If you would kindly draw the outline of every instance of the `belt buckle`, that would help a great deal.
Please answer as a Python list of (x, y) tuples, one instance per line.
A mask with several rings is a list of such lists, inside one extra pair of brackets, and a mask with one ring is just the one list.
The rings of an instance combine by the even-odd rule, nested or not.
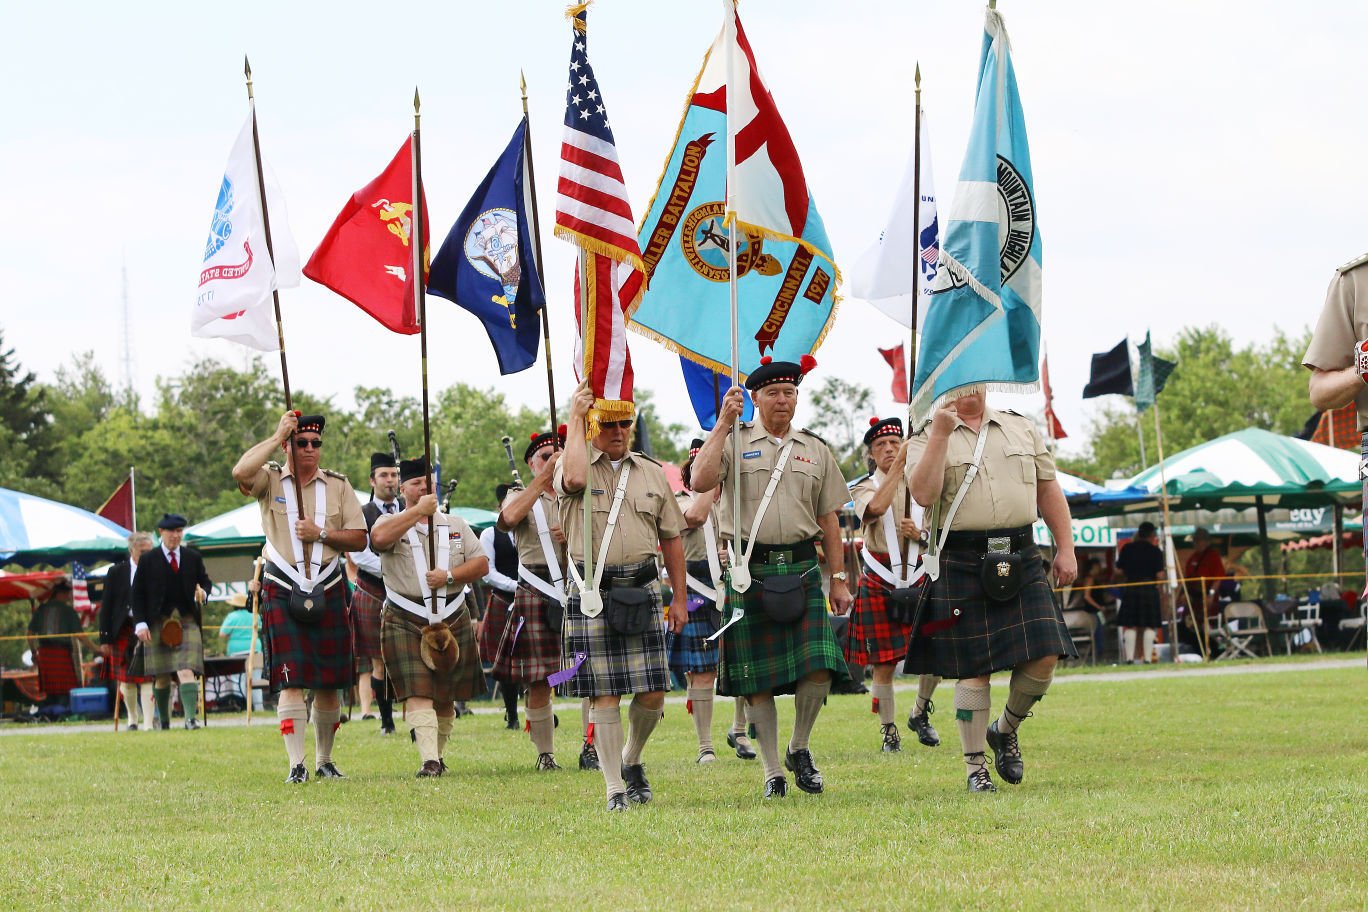
[(991, 554), (995, 553), (1012, 552), (1012, 538), (1009, 536), (993, 536), (987, 538), (987, 552)]
[(634, 586), (636, 582), (636, 577), (630, 576), (615, 576), (610, 578), (609, 583), (609, 588), (629, 588)]
[(794, 553), (790, 550), (783, 550), (770, 552), (771, 563), (782, 566), (792, 563)]

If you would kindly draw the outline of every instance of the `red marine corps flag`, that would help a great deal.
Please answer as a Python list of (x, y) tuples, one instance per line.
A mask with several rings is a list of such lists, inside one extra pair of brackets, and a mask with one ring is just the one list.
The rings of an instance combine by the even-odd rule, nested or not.
[[(411, 241), (414, 188), (411, 138), (404, 143), (386, 169), (375, 179), (351, 196), (304, 268), (304, 275), (355, 303), (388, 329), (401, 335), (420, 332), (414, 306)], [(428, 238), (427, 207), (423, 200), (422, 238)], [(423, 250), (425, 272), (429, 253)]]

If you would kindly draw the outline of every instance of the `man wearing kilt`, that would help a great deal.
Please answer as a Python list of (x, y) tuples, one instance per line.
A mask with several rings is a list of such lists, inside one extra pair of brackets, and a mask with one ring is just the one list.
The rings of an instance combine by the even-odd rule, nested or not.
[[(381, 649), (381, 610), (385, 599), (380, 556), (368, 547), (351, 554), (352, 560), (357, 568), (356, 585), (351, 601), (355, 658), (361, 678), (360, 697), (364, 719), (372, 696), (379, 709), (382, 735), (394, 735), (393, 704), (385, 674), (385, 667)], [(361, 507), (368, 534), (380, 517), (398, 512), (402, 507), (398, 500), (399, 478), (398, 462), (390, 452), (375, 452), (371, 455), (369, 476), (372, 490), (372, 499)]]
[(157, 525), (161, 542), (141, 558), (133, 579), (131, 606), (136, 635), (144, 644), (144, 673), (154, 679), (154, 695), (163, 730), (169, 728), (171, 678), (176, 677), (187, 730), (197, 729), (199, 690), (197, 675), (203, 675), (204, 661), (201, 608), (212, 585), (200, 554), (181, 544), (187, 520), (179, 514), (165, 514)]
[[(534, 475), (526, 488), (511, 492), (503, 503), (495, 528), (513, 534), (517, 549), (517, 587), (511, 604), (505, 604), (501, 624), (493, 624), (497, 616), (491, 613), (488, 635), (493, 643), (492, 674), (507, 687), (526, 689), (526, 716), (530, 738), (537, 753), (535, 768), (541, 772), (559, 769), (554, 756), (554, 722), (551, 687), (546, 679), (561, 669), (561, 636), (565, 599), (565, 539), (552, 489), (554, 472), (565, 444), (565, 426), (555, 431), (532, 435), (523, 457)], [(594, 750), (586, 741), (584, 751)]]
[[(722, 580), (719, 528), (714, 510), (719, 494), (717, 489), (700, 493), (691, 490), (693, 463), (703, 443), (701, 438), (691, 442), (688, 458), (680, 471), (686, 490), (676, 494), (687, 527), (683, 535), (689, 595), (687, 623), (681, 633), (668, 636), (670, 670), (685, 676), (688, 683), (688, 709), (693, 718), (699, 743), (698, 764), (708, 764), (716, 761), (711, 732), (714, 692), (719, 650), (716, 640), (710, 640), (720, 627), (720, 611), (717, 606), (718, 590)], [(747, 738), (742, 697), (735, 697), (734, 723), (728, 733), (728, 743), (741, 759), (754, 759), (756, 755)]]
[(135, 532), (128, 537), (128, 559), (114, 563), (107, 572), (98, 619), (102, 654), (110, 664), (111, 676), (120, 686), (129, 717), (129, 730), (151, 730), (153, 721), (153, 680), (142, 673), (142, 661), (138, 660), (136, 672), (130, 667), (137, 644), (131, 605), (132, 585), (139, 560), (152, 546), (152, 536), (146, 532)]
[[(904, 473), (907, 447), (900, 418), (872, 419), (864, 440), (873, 473), (851, 489), (856, 515), (860, 517), (864, 542), (861, 557), (864, 563), (845, 647), (846, 661), (862, 666), (873, 665), (872, 705), (881, 725), (883, 752), (901, 751), (901, 738), (897, 728), (893, 680), (896, 664), (906, 656), (908, 627), (891, 612), (895, 590), (911, 590), (913, 580), (921, 575), (915, 569), (923, 510), (913, 501), (911, 515), (904, 515), (908, 498)], [(939, 746), (939, 737), (928, 718), (932, 710), (931, 697), (940, 679), (934, 675), (919, 676), (918, 695), (908, 722), (923, 745)]]
[[(1049, 687), (1058, 657), (1077, 657), (1031, 530), (1038, 511), (1058, 545), (1053, 567), (1056, 584), (1067, 587), (1077, 575), (1068, 505), (1057, 481), (1054, 460), (1030, 420), (1013, 413), (986, 408), (983, 392), (963, 395), (935, 411), (930, 426), (909, 441), (907, 476), (914, 501), (931, 506), (931, 550), (922, 559), (930, 580), (904, 668), (908, 674), (933, 674), (956, 679), (954, 703), (971, 793), (997, 791), (986, 766), (986, 749), (991, 747), (998, 775), (1014, 785), (1022, 780), (1024, 767), (1017, 729)], [(1009, 692), (1001, 717), (989, 726), (990, 674), (1012, 668)]]
[[(831, 601), (837, 613), (845, 614), (852, 604), (837, 513), (849, 497), (840, 468), (828, 445), (813, 433), (792, 427), (800, 383), (816, 362), (809, 354), (798, 363), (765, 359), (747, 378), (760, 420), (740, 425), (740, 464), (733, 463), (732, 426), (744, 407), (742, 390), (734, 387), (725, 395), (719, 419), (693, 463), (692, 480), (702, 491), (723, 485), (722, 532), (733, 544), (719, 666), (718, 693), (748, 698), (747, 712), (761, 749), (765, 799), (786, 796), (788, 783), (778, 758), (778, 728), (774, 694), (794, 693), (795, 721), (784, 762), (802, 791), (819, 794), (825, 786), (809, 749), (810, 734), (834, 678), (848, 678), (847, 666), (830, 624), (813, 540), (820, 535), (831, 580)], [(740, 530), (734, 529), (733, 474), (740, 473)]]
[[(320, 778), (344, 778), (332, 760), (332, 749), (340, 717), (340, 691), (351, 686), (354, 673), (341, 553), (361, 550), (366, 544), (365, 520), (346, 476), (319, 468), (325, 420), (323, 416), (300, 416), (298, 412), (285, 412), (273, 435), (250, 448), (232, 469), (241, 492), (258, 500), (267, 545), (261, 596), (269, 686), (279, 694), (277, 713), (290, 767), (287, 783), (307, 783), (304, 736), (308, 721), (304, 690), (313, 690), (316, 772)], [(278, 448), (286, 450), (285, 466), (268, 461)]]
[(32, 651), (38, 677), (38, 684), (48, 702), (67, 701), (71, 691), (82, 686), (82, 675), (75, 642), (78, 636), (89, 641), (82, 633), (81, 619), (73, 607), (72, 579), (65, 576), (57, 581), (47, 601), (38, 606), (31, 616), (27, 630), (29, 647)]
[[(398, 699), (406, 701), (406, 713), (422, 761), (417, 778), (439, 777), (447, 770), (442, 756), (454, 722), (456, 702), (470, 699), (484, 684), (467, 598), (470, 584), (488, 572), (488, 562), (471, 527), (462, 518), (438, 512), (438, 500), (425, 457), (400, 461), (401, 491), (408, 506), (403, 512), (380, 519), (371, 531), (371, 546), (381, 555), (386, 597), (382, 618), (382, 644), (387, 669)], [(435, 542), (428, 542), (435, 528)]]
[[(576, 586), (568, 600), (562, 635), (562, 663), (567, 695), (592, 698), (591, 723), (610, 811), (626, 810), (628, 800), (642, 805), (653, 799), (642, 761), (643, 748), (663, 714), (664, 696), (670, 685), (665, 635), (682, 630), (687, 616), (685, 586), (675, 586), (667, 621), (662, 602), (656, 551), (660, 551), (671, 580), (683, 580), (686, 573), (681, 535), (683, 519), (659, 462), (628, 449), (633, 419), (602, 421), (591, 445), (587, 438), (587, 418), (596, 401), (587, 380), (573, 394), (566, 449), (554, 475), (562, 529), (566, 533), (569, 569)], [(619, 700), (626, 694), (634, 695), (629, 708), (630, 735), (624, 737)], [(590, 500), (591, 534), (585, 542), (584, 501)], [(584, 554), (593, 554), (593, 578), (584, 579)]]

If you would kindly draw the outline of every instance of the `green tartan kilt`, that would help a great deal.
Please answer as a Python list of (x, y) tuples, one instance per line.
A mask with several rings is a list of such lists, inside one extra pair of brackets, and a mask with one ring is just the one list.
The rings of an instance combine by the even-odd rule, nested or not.
[(459, 654), (455, 668), (449, 674), (440, 675), (430, 670), (422, 660), (420, 648), (422, 630), (428, 623), (387, 601), (381, 613), (381, 644), (387, 676), (393, 683), (397, 700), (404, 700), (410, 697), (426, 698), (441, 703), (467, 700), (483, 690), (483, 675), (469, 612), (466, 606), (444, 622), (457, 641)]
[(150, 625), (151, 642), (144, 645), (144, 676), (151, 677), (172, 675), (181, 670), (191, 670), (200, 676), (204, 672), (204, 656), (201, 627), (190, 615), (180, 615), (182, 630), (182, 641), (179, 646), (172, 648), (164, 645), (160, 637), (163, 620)]
[[(722, 633), (717, 682), (717, 693), (724, 696), (743, 696), (766, 691), (776, 694), (793, 694), (798, 682), (809, 673), (828, 670), (836, 682), (849, 677), (848, 668), (829, 621), (817, 561), (811, 560), (786, 565), (750, 564), (754, 583), (743, 596), (728, 585), (724, 623), (730, 620), (738, 602), (744, 606), (745, 617)], [(813, 571), (805, 580), (806, 614), (793, 624), (779, 624), (769, 619), (761, 605), (762, 579), (767, 576), (803, 573)]]

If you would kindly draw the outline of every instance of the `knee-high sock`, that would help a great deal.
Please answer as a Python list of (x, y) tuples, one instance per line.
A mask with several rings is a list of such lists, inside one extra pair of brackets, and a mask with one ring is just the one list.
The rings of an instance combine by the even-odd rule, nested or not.
[(1125, 628), (1123, 631), (1123, 644), (1124, 654), (1122, 657), (1123, 664), (1133, 661), (1135, 656), (1135, 649), (1137, 638), (1137, 632), (1135, 628)]
[(1019, 668), (1014, 670), (1011, 676), (1009, 694), (1004, 706), (1004, 710), (998, 721), (998, 730), (1004, 733), (1015, 732), (1030, 713), (1032, 706), (1044, 696), (1052, 682), (1053, 670), (1048, 677), (1038, 678), (1027, 674)]
[(895, 709), (895, 695), (892, 683), (884, 684), (874, 683), (871, 688), (873, 701), (881, 724), (890, 724), (894, 722), (896, 716)]
[(589, 736), (589, 727), (592, 721), (592, 698), (583, 698), (581, 702), (582, 730), (582, 738), (587, 741)]
[(554, 749), (554, 730), (553, 707), (549, 704), (539, 707), (526, 706), (525, 713), (529, 726), (530, 738), (538, 754), (552, 753)]
[(305, 730), (307, 726), (307, 711), (303, 701), (288, 704), (283, 701), (278, 704), (277, 715), (280, 722), (280, 728), (288, 755), (290, 768), (304, 764), (305, 757)]
[(185, 720), (193, 720), (197, 718), (199, 698), (199, 686), (197, 681), (181, 683), (179, 687), (179, 694), (182, 705)]
[(1143, 633), (1141, 661), (1150, 662), (1154, 652), (1157, 631), (1153, 628), (1145, 628)]
[(441, 757), (438, 745), (438, 720), (435, 710), (428, 708), (427, 709), (409, 710), (406, 717), (408, 723), (413, 729), (416, 743), (421, 759), (424, 763), (431, 761), (435, 762)]
[(795, 751), (808, 749), (811, 731), (831, 687), (830, 680), (819, 683), (804, 679), (797, 684), (794, 697), (795, 711), (795, 718), (793, 731), (789, 745), (790, 751)]
[(942, 680), (940, 676), (924, 674), (919, 676), (916, 702), (914, 706), (914, 714), (919, 715), (926, 713), (926, 707), (930, 703), (935, 690)]
[(744, 734), (747, 729), (746, 704), (746, 699), (739, 696), (735, 698), (735, 711), (730, 733), (735, 734)]
[(169, 726), (171, 715), (171, 687), (167, 686), (154, 686), (154, 693), (159, 722), (160, 726)]
[[(629, 706), (628, 718), (630, 726), (624, 750), (621, 757), (621, 762), (628, 765), (635, 765), (641, 763), (641, 757), (645, 744), (663, 716), (663, 709), (650, 709), (644, 706), (639, 697), (634, 697)], [(601, 753), (600, 758), (603, 763), (606, 756)], [(611, 754), (606, 758), (611, 761)]]
[(152, 730), (154, 726), (155, 700), (153, 683), (149, 682), (137, 684), (138, 699), (142, 720), (140, 724), (144, 730)]
[(712, 688), (690, 687), (688, 691), (688, 698), (691, 702), (693, 719), (699, 743), (700, 750), (713, 750), (713, 742), (711, 732), (713, 716), (714, 697)]
[(500, 682), (500, 689), (504, 703), (507, 721), (516, 726), (518, 719), (519, 694), (517, 686), (507, 682)]
[(624, 733), (622, 727), (620, 706), (615, 705), (608, 707), (593, 706), (589, 716), (594, 726), (594, 739), (600, 762), (600, 768), (605, 781), (607, 797), (626, 792), (621, 773), (621, 759), (624, 743)]
[(380, 716), (383, 728), (394, 728), (393, 711), (393, 702), (388, 695), (388, 684), (385, 679), (372, 676), (371, 681), (372, 691)]
[(750, 722), (754, 724), (766, 781), (775, 777), (783, 775), (783, 767), (780, 761), (778, 751), (778, 725), (776, 705), (773, 696), (753, 698), (746, 710)]
[(313, 718), (315, 734), (315, 746), (316, 764), (321, 765), (332, 760), (332, 750), (341, 715), (340, 708), (327, 710), (319, 708), (315, 703), (313, 714)]
[(436, 722), (437, 752), (439, 760), (444, 756), (445, 748), (451, 734), (456, 716), (454, 711), (446, 715), (437, 715)]
[(127, 712), (129, 724), (134, 724), (139, 721), (140, 709), (138, 702), (138, 684), (124, 682), (120, 684), (120, 690)]
[(959, 680), (955, 685), (954, 698), (956, 717), (966, 766), (970, 774), (985, 766), (986, 735), (991, 698), (990, 686), (969, 684)]

